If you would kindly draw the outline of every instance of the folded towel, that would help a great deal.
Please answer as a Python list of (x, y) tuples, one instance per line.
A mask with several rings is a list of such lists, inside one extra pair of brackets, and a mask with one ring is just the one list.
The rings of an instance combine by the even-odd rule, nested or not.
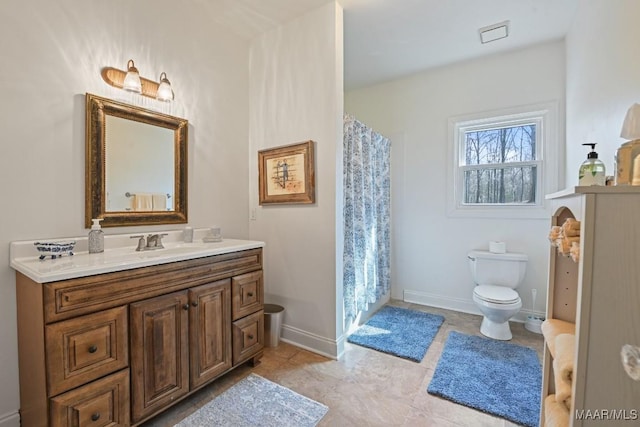
[(564, 333), (575, 334), (575, 324), (568, 322), (556, 319), (547, 319), (543, 321), (541, 327), (543, 335), (552, 356), (555, 358), (556, 356), (555, 346), (556, 344), (555, 340), (557, 336)]
[(556, 245), (558, 248), (558, 252), (564, 255), (569, 255), (573, 243), (580, 243), (580, 237), (565, 237), (560, 238), (556, 239)]
[(564, 381), (571, 383), (574, 364), (575, 352), (575, 335), (567, 333), (556, 335), (555, 342), (554, 369), (556, 377), (560, 377)]
[(562, 232), (565, 237), (573, 237), (580, 236), (580, 222), (572, 218), (568, 218), (562, 225)]
[(557, 402), (556, 396), (552, 394), (546, 397), (544, 401), (544, 427), (564, 427), (569, 426), (569, 409), (564, 404)]
[(579, 242), (572, 242), (570, 250), (570, 255), (573, 261), (577, 263), (579, 262), (580, 256), (580, 246)]
[(559, 226), (552, 226), (550, 230), (548, 238), (554, 246), (556, 240), (562, 237), (562, 228)]
[(563, 404), (569, 409), (571, 409), (572, 385), (571, 381), (567, 381), (566, 379), (562, 378), (562, 375), (558, 374), (557, 360), (555, 358), (553, 361), (554, 375), (555, 397), (557, 402)]
[(152, 200), (153, 210), (156, 211), (166, 211), (167, 207), (166, 208), (167, 202), (167, 198), (165, 194), (155, 193), (152, 196)]
[(153, 211), (153, 198), (151, 194), (141, 193), (135, 193), (133, 201), (133, 207), (134, 211)]

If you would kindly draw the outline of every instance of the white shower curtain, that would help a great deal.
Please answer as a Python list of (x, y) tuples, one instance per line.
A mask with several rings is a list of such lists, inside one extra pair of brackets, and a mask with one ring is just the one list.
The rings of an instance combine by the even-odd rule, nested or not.
[(344, 307), (345, 319), (349, 321), (368, 308), (368, 304), (376, 302), (382, 296), (388, 293), (390, 285), (390, 162), (391, 143), (389, 139), (376, 132), (348, 114), (344, 119), (344, 269), (343, 277), (344, 289)]

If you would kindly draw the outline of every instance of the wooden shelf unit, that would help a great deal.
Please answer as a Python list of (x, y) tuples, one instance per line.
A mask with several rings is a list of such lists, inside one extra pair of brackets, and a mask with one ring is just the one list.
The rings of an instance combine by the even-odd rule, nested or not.
[[(640, 187), (577, 187), (547, 196), (554, 210), (551, 225), (561, 225), (568, 217), (580, 221), (580, 259), (577, 264), (568, 257), (558, 254), (555, 247), (550, 246), (550, 254), (546, 318), (568, 321), (576, 324), (576, 350), (574, 358), (572, 393), (572, 410), (569, 415), (571, 427), (603, 425), (602, 411), (608, 411), (606, 417), (639, 417), (640, 382), (634, 381), (626, 375), (621, 363), (620, 351), (624, 344), (640, 345)], [(555, 391), (551, 356), (546, 342), (543, 363), (543, 381), (542, 400)], [(541, 410), (541, 425), (544, 425), (544, 406)]]

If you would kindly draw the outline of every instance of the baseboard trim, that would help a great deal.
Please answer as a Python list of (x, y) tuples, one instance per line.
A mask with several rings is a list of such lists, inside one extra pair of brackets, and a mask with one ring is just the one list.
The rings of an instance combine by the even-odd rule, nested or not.
[(20, 416), (18, 411), (17, 411), (9, 413), (0, 416), (0, 427), (20, 427)]
[[(344, 353), (345, 342), (347, 334), (343, 334), (335, 340), (320, 336), (289, 325), (283, 324), (280, 337), (281, 341), (288, 343), (326, 357), (336, 360), (340, 358)], [(483, 316), (471, 299), (454, 298), (447, 296), (411, 290), (403, 290), (403, 301), (405, 302), (451, 310), (461, 312)], [(545, 313), (523, 309), (510, 321), (524, 323), (529, 315), (533, 315), (539, 317), (544, 317)], [(0, 418), (0, 427), (10, 427), (2, 425)], [(375, 311), (371, 309), (369, 315)], [(350, 326), (357, 326), (357, 322)]]
[[(417, 291), (405, 290), (403, 300), (406, 302), (456, 311), (483, 316), (472, 299), (463, 299)], [(519, 313), (510, 320), (513, 321), (523, 323), (526, 321), (527, 317), (531, 315), (544, 318), (546, 313), (540, 312), (536, 312), (526, 309), (521, 309)]]
[[(333, 340), (287, 325), (283, 324), (281, 332), (281, 340), (296, 346), (335, 360), (343, 353), (344, 342), (340, 345), (339, 340)], [(343, 350), (339, 350), (341, 346)]]

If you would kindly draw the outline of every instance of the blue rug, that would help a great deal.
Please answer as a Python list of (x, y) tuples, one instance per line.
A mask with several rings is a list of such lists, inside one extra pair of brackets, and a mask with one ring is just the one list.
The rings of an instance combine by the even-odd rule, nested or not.
[(250, 375), (231, 387), (174, 427), (200, 427), (207, 426), (252, 427), (256, 426), (267, 427), (314, 427), (328, 411), (328, 407), (255, 374)]
[(389, 306), (384, 306), (363, 325), (347, 338), (347, 341), (356, 344), (417, 362), (421, 361), (444, 320), (443, 316), (418, 311)]
[(428, 393), (439, 396), (460, 404), (492, 414), (522, 425), (534, 427), (538, 426), (539, 418), (542, 372), (536, 351), (530, 348), (477, 336), (471, 336), (451, 331), (448, 338), (428, 389)]

